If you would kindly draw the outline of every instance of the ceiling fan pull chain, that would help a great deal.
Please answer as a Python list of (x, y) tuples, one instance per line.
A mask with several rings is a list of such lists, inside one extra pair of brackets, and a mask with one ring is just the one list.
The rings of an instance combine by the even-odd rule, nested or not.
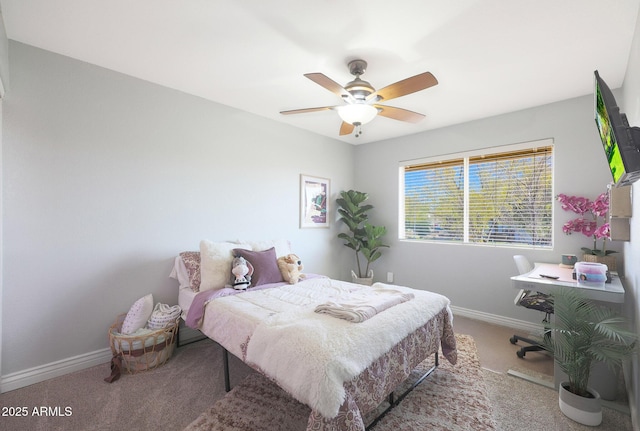
[(362, 134), (362, 130), (361, 123), (356, 123), (358, 122), (354, 123), (355, 128), (355, 132), (354, 136), (357, 138), (358, 137)]

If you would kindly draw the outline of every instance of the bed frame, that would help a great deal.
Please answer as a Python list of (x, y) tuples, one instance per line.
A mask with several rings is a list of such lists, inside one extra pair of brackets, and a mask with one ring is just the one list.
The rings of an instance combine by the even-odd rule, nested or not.
[[(373, 419), (373, 420), (365, 429), (366, 431), (370, 430), (392, 410), (400, 404), (402, 400), (436, 370), (439, 365), (439, 357), (438, 352), (434, 352), (434, 365), (418, 378), (412, 385), (396, 398), (393, 390), (388, 396), (387, 401), (389, 405), (386, 409)], [(229, 392), (231, 389), (229, 363), (229, 354), (228, 350), (218, 343), (216, 342), (222, 349), (223, 359), (224, 380), (225, 392)]]

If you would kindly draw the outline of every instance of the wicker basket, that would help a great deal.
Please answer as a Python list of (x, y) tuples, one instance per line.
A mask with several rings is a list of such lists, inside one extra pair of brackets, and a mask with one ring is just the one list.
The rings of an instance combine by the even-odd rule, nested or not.
[(165, 363), (171, 356), (174, 350), (176, 343), (179, 320), (176, 321), (164, 328), (153, 331), (142, 336), (126, 335), (119, 333), (127, 313), (118, 316), (115, 322), (109, 329), (110, 346), (114, 357), (118, 356), (122, 358), (122, 368), (126, 369), (130, 374), (142, 371), (153, 369)]
[(605, 264), (610, 272), (617, 272), (616, 257), (612, 255), (602, 256), (587, 254), (583, 254), (582, 260), (586, 262), (592, 262)]

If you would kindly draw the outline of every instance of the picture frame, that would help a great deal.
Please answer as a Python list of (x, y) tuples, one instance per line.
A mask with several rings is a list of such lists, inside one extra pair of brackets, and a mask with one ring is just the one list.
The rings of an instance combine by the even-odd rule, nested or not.
[(330, 179), (300, 174), (300, 228), (328, 228), (330, 224), (329, 216), (330, 214)]

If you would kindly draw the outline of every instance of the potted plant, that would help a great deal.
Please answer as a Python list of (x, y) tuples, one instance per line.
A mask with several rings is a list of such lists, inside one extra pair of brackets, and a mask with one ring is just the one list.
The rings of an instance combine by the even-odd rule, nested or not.
[[(609, 223), (605, 222), (609, 206), (609, 197), (608, 193), (602, 193), (593, 201), (584, 197), (568, 196), (564, 194), (558, 194), (557, 199), (561, 204), (562, 210), (573, 212), (580, 215), (579, 217), (569, 221), (563, 225), (562, 231), (568, 235), (574, 232), (578, 232), (588, 237), (593, 237), (593, 248), (582, 247), (584, 261), (598, 262), (606, 264), (610, 271), (617, 271), (615, 256), (609, 256), (616, 251), (606, 249), (606, 245), (607, 241), (610, 237), (610, 227)], [(599, 249), (597, 241), (602, 239), (602, 247)]]
[(549, 324), (551, 335), (543, 340), (546, 349), (551, 352), (558, 366), (568, 376), (568, 380), (559, 384), (559, 405), (562, 412), (570, 418), (580, 423), (591, 426), (598, 426), (602, 420), (601, 400), (599, 393), (587, 385), (595, 362), (602, 362), (611, 367), (617, 367), (634, 351), (637, 337), (635, 333), (627, 329), (625, 319), (609, 308), (589, 300), (577, 289), (560, 289), (551, 295), (554, 306), (555, 321)]
[[(338, 209), (342, 221), (347, 225), (349, 233), (342, 232), (337, 237), (345, 241), (344, 245), (354, 250), (356, 258), (357, 274), (352, 270), (353, 281), (362, 284), (372, 284), (373, 280), (373, 271), (370, 267), (370, 264), (381, 257), (381, 248), (389, 246), (382, 243), (382, 238), (386, 233), (386, 227), (371, 225), (368, 221), (368, 213), (374, 206), (364, 203), (368, 198), (368, 193), (350, 190), (340, 192), (340, 198), (337, 199)], [(361, 253), (366, 263), (363, 273), (360, 258)]]

